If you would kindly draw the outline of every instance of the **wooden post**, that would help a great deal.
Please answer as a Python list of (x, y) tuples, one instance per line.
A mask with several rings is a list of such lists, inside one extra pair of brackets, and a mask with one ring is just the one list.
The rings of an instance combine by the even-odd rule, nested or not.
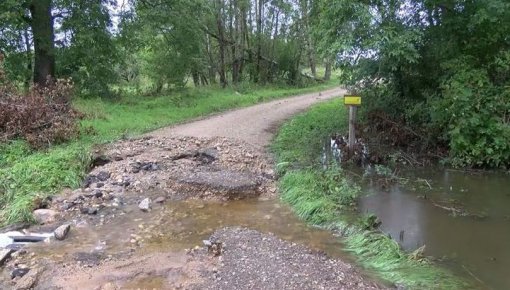
[(356, 119), (357, 107), (361, 105), (361, 98), (360, 96), (352, 95), (345, 95), (344, 98), (344, 104), (349, 107), (349, 127), (348, 148), (349, 154), (351, 157), (354, 152), (354, 147), (356, 143), (355, 129), (356, 127)]
[(351, 105), (349, 107), (349, 133), (348, 146), (350, 155), (352, 155), (354, 151), (354, 147), (356, 142), (355, 130), (356, 124), (356, 120), (357, 106)]

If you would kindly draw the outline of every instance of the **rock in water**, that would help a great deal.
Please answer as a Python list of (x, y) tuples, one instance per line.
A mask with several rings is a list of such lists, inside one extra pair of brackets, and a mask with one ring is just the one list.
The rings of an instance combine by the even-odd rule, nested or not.
[(64, 224), (59, 227), (54, 231), (54, 235), (57, 240), (64, 240), (67, 236), (70, 230), (71, 226), (70, 224)]
[(146, 198), (140, 202), (138, 206), (140, 210), (145, 211), (149, 211), (151, 208), (151, 200), (148, 198)]
[(19, 290), (28, 290), (33, 288), (37, 283), (42, 272), (42, 268), (36, 268), (32, 269), (22, 277), (17, 282), (14, 288), (14, 289)]
[(55, 222), (58, 216), (58, 212), (54, 210), (48, 209), (38, 209), (33, 212), (34, 219), (40, 224), (47, 224)]

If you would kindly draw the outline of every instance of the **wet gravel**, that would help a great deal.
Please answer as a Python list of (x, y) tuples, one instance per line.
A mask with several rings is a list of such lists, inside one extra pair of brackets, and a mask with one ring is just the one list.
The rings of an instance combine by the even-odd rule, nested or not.
[(387, 289), (362, 276), (354, 267), (338, 259), (329, 258), (326, 254), (311, 250), (301, 245), (281, 240), (273, 234), (265, 234), (257, 231), (244, 228), (224, 228), (214, 233), (209, 241), (222, 243), (222, 254), (215, 258), (209, 251), (201, 250), (201, 255), (208, 255), (213, 259), (217, 259), (217, 267), (210, 270), (206, 275), (206, 283), (194, 286), (194, 289)]

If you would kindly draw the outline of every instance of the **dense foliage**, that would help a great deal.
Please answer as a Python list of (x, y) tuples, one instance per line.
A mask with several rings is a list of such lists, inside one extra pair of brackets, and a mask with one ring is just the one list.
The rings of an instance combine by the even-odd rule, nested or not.
[[(112, 92), (122, 89), (135, 89), (139, 92), (159, 92), (164, 89), (184, 87), (192, 82), (197, 87), (219, 82), (224, 87), (244, 82), (265, 83), (285, 83), (295, 85), (322, 80), (317, 75), (317, 65), (325, 62), (327, 69), (324, 76), (326, 80), (330, 78), (333, 54), (318, 54), (312, 36), (310, 18), (313, 0), (288, 1), (246, 0), (216, 0), (212, 1), (196, 0), (80, 0), (76, 1), (62, 0), (5, 0), (0, 3), (0, 50), (6, 57), (6, 71), (12, 80), (29, 87), (31, 80), (43, 86), (47, 78), (72, 78), (82, 96), (112, 96)], [(302, 74), (304, 67), (310, 67), (311, 74)]]
[(354, 1), (348, 0), (324, 1), (317, 5), (315, 13), (321, 15), (315, 26), (316, 35), (321, 47), (338, 53), (340, 66), (345, 69), (344, 80), (352, 89), (366, 97), (367, 112), (383, 112), (386, 117), (414, 129), (423, 145), (421, 149), (428, 149), (444, 145), (449, 146), (452, 164), (460, 166), (473, 166), (508, 167), (510, 163), (510, 21), (510, 2), (503, 0), (478, 1), (474, 0), (410, 0), (406, 1), (386, 0)]
[[(342, 69), (342, 81), (354, 91), (366, 97), (363, 108), (370, 128), (395, 133), (391, 145), (410, 146), (418, 151), (440, 155), (449, 150), (451, 164), (458, 166), (491, 167), (508, 167), (510, 163), (510, 5), (507, 0), (404, 0), (334, 0), (101, 0), (2, 0), (0, 4), (0, 51), (5, 57), (5, 73), (18, 90), (28, 91), (34, 83), (44, 88), (48, 79), (72, 78), (80, 97), (114, 97), (125, 93), (149, 94), (193, 85), (197, 87), (219, 83), (221, 87), (233, 86), (241, 90), (247, 83), (301, 85), (329, 79), (333, 63)], [(324, 74), (319, 76), (317, 66), (325, 67)]]

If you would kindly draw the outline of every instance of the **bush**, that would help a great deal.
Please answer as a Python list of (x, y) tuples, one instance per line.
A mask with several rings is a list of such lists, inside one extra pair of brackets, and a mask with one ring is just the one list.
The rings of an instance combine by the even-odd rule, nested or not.
[(508, 113), (510, 112), (510, 90), (496, 85), (492, 82), (488, 71), (484, 69), (463, 68), (457, 65), (455, 72), (442, 86), (442, 96), (432, 102), (431, 110), (433, 125), (438, 126), (445, 134), (443, 138), (449, 141), (450, 150), (453, 164), (459, 166), (496, 167), (502, 167), (510, 165), (510, 130)]
[(34, 86), (26, 93), (20, 93), (3, 78), (3, 72), (0, 72), (0, 142), (17, 139), (24, 139), (34, 148), (39, 148), (64, 142), (76, 136), (79, 130), (76, 120), (80, 115), (71, 107), (70, 100), (72, 93), (72, 82), (64, 80), (59, 80), (46, 87)]

